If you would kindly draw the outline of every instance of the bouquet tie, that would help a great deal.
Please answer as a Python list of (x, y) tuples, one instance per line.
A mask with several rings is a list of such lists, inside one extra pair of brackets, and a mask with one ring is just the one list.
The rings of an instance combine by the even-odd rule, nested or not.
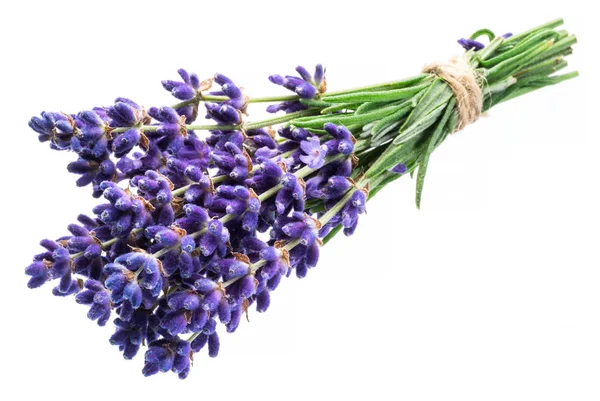
[(481, 89), (481, 85), (484, 80), (482, 76), (476, 72), (467, 59), (463, 56), (456, 56), (446, 61), (434, 62), (425, 66), (422, 71), (424, 73), (429, 73), (437, 76), (444, 80), (451, 89), (455, 96), (458, 115), (458, 121), (454, 132), (461, 130), (465, 126), (476, 121), (481, 114), (483, 106), (483, 94)]
[[(366, 202), (388, 184), (408, 173), (416, 180), (416, 203), (419, 207), (430, 155), (446, 138), (497, 104), (577, 76), (576, 72), (554, 75), (565, 66), (576, 37), (556, 28), (563, 21), (557, 20), (517, 35), (497, 36), (485, 29), (458, 41), (467, 50), (463, 56), (425, 66), (422, 74), (407, 79), (326, 93), (325, 68), (318, 64), (313, 74), (299, 65), (296, 76), (270, 75), (269, 81), (293, 92), (289, 95), (249, 98), (233, 80), (219, 73), (206, 81), (181, 68), (178, 72), (182, 80), (166, 80), (161, 83), (178, 101), (175, 105), (145, 108), (128, 98), (118, 97), (113, 104), (73, 113), (43, 112), (29, 121), (30, 127), (54, 150), (71, 151), (78, 156), (66, 169), (79, 176), (77, 186), (91, 186), (93, 196), (104, 200), (87, 215), (79, 215), (64, 237), (41, 240), (42, 250), (25, 269), (30, 289), (54, 282), (53, 294), (60, 297), (74, 296), (77, 303), (88, 306), (88, 317), (102, 327), (112, 319), (115, 327), (109, 341), (129, 360), (145, 347), (143, 375), (172, 371), (182, 379), (188, 376), (194, 355), (207, 350), (210, 357), (218, 356), (222, 333), (234, 333), (253, 305), (257, 312), (266, 312), (282, 278), (293, 274), (302, 279), (318, 262), (321, 247), (340, 232), (351, 236), (366, 208)], [(260, 121), (246, 121), (246, 107), (268, 102), (267, 111), (279, 115)], [(373, 264), (363, 274), (385, 277), (385, 269)], [(477, 41), (482, 34), (490, 39), (487, 46)], [(204, 115), (210, 124), (196, 121)], [(358, 293), (352, 302), (364, 302)], [(340, 274), (348, 273), (339, 265)]]

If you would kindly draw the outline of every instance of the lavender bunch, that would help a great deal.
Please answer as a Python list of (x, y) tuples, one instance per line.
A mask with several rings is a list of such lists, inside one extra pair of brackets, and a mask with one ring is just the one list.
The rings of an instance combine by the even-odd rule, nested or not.
[[(115, 331), (109, 340), (130, 360), (146, 345), (144, 375), (173, 371), (182, 379), (189, 374), (192, 356), (207, 347), (209, 357), (218, 355), (222, 332), (234, 332), (254, 304), (259, 313), (267, 310), (280, 280), (293, 274), (302, 278), (318, 263), (320, 248), (338, 233), (353, 234), (369, 200), (385, 186), (406, 173), (416, 174), (418, 206), (430, 155), (453, 132), (474, 119), (467, 112), (480, 112), (520, 95), (575, 77), (577, 73), (553, 75), (568, 64), (563, 58), (570, 53), (576, 37), (554, 29), (562, 23), (560, 19), (515, 36), (508, 34), (498, 37), (486, 29), (458, 42), (467, 50), (461, 59), (476, 80), (477, 88), (459, 82), (463, 77), (450, 67), (439, 66), (413, 78), (338, 92), (326, 92), (325, 69), (319, 64), (313, 73), (297, 66), (297, 76), (271, 75), (270, 81), (293, 92), (289, 95), (249, 99), (235, 82), (220, 73), (202, 82), (196, 74), (179, 69), (180, 79), (161, 81), (164, 88), (180, 101), (176, 105), (144, 108), (132, 100), (118, 97), (112, 105), (69, 114), (45, 111), (28, 124), (52, 149), (73, 151), (78, 158), (67, 166), (68, 171), (78, 175), (77, 186), (91, 186), (93, 196), (102, 200), (89, 216), (80, 215), (64, 237), (40, 242), (44, 249), (25, 270), (32, 289), (54, 281), (53, 293), (58, 296), (74, 295), (76, 302), (89, 306), (88, 317), (102, 327), (113, 317)], [(246, 108), (252, 103), (271, 103), (266, 110), (283, 114), (264, 121), (246, 122)], [(200, 111), (211, 124), (197, 124)], [(488, 46), (478, 41), (480, 36), (489, 37)]]

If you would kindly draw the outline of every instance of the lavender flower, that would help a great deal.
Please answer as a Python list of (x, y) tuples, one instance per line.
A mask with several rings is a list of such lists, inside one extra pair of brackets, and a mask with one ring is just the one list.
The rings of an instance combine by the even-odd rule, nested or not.
[(183, 100), (188, 100), (193, 99), (196, 95), (198, 90), (200, 90), (200, 81), (198, 77), (195, 73), (189, 74), (185, 69), (180, 69), (177, 71), (183, 81), (164, 80), (161, 82), (164, 88), (172, 94), (176, 99)]
[[(256, 123), (244, 121), (250, 100), (232, 80), (220, 73), (201, 83), (197, 75), (179, 69), (180, 80), (161, 81), (163, 86), (179, 101), (176, 105), (145, 108), (126, 98), (117, 98), (113, 104), (71, 114), (44, 112), (28, 122), (41, 140), (57, 150), (70, 150), (78, 155), (67, 170), (78, 175), (77, 186), (92, 185), (94, 196), (104, 200), (94, 208), (92, 218), (81, 214), (62, 238), (40, 241), (43, 249), (25, 269), (30, 289), (55, 280), (54, 296), (75, 295), (76, 302), (88, 306), (87, 316), (102, 327), (114, 315), (115, 331), (109, 340), (130, 360), (146, 345), (143, 373), (147, 376), (170, 370), (183, 379), (189, 375), (192, 356), (207, 348), (209, 358), (218, 356), (223, 332), (234, 333), (253, 307), (260, 313), (267, 310), (283, 276), (305, 277), (309, 269), (317, 265), (321, 246), (339, 232), (350, 235), (356, 230), (360, 215), (366, 213), (366, 200), (396, 178), (418, 168), (417, 187), (421, 189), (429, 153), (455, 129), (455, 104), (431, 102), (444, 113), (418, 109), (428, 118), (411, 120), (414, 106), (429, 107), (419, 100), (435, 85), (446, 85), (439, 80), (405, 80), (390, 88), (389, 83), (325, 96), (324, 68), (319, 64), (313, 74), (297, 66), (298, 76), (271, 75), (270, 81), (291, 91), (295, 95), (275, 98), (277, 103), (268, 107), (268, 112), (285, 111), (287, 115)], [(542, 27), (533, 33), (508, 40), (485, 60), (492, 65), (502, 58), (503, 69), (482, 68), (489, 85), (515, 79), (534, 66), (510, 65), (512, 59), (496, 57), (517, 48), (514, 43), (525, 43), (528, 50), (545, 42), (550, 30)], [(543, 77), (542, 81), (531, 76), (506, 90), (486, 94), (485, 107), (545, 85), (560, 77)], [(537, 55), (541, 61), (570, 51), (569, 45), (556, 50), (551, 47)], [(209, 126), (192, 125), (203, 101)], [(471, 39), (459, 40), (465, 48), (479, 50), (484, 45)], [(415, 92), (411, 99), (398, 98), (398, 89)], [(376, 138), (387, 127), (403, 127)], [(470, 51), (472, 65), (480, 61)], [(198, 135), (199, 129), (209, 129), (208, 135)]]
[(150, 328), (150, 316), (147, 310), (137, 310), (133, 312), (128, 320), (124, 320), (120, 317), (115, 319), (114, 322), (116, 329), (115, 333), (111, 336), (109, 341), (112, 345), (116, 345), (123, 354), (125, 359), (132, 359), (137, 353), (145, 340), (149, 342), (156, 340), (157, 333)]
[(248, 99), (244, 96), (240, 88), (229, 78), (221, 74), (215, 74), (214, 78), (214, 82), (221, 86), (221, 90), (210, 94), (214, 95), (218, 95), (227, 96), (229, 99), (223, 102), (225, 104), (243, 112), (245, 112), (245, 108), (247, 104)]
[[(291, 76), (271, 75), (268, 79), (273, 83), (282, 86), (287, 89), (292, 91), (297, 94), (300, 99), (314, 99), (318, 94), (326, 92), (325, 70), (322, 65), (318, 64), (315, 69), (315, 72), (312, 76), (303, 66), (297, 66), (296, 70), (300, 76)], [(299, 101), (286, 101), (278, 104), (272, 105), (267, 108), (267, 112), (274, 113), (280, 111), (284, 111), (290, 113), (306, 109), (305, 105)]]
[(219, 220), (212, 220), (207, 226), (207, 233), (202, 237), (199, 248), (200, 252), (205, 256), (209, 256), (215, 253), (221, 257), (225, 256), (227, 253), (227, 243), (229, 240), (229, 232)]
[(342, 221), (342, 225), (344, 228), (344, 233), (347, 235), (351, 235), (353, 233), (357, 226), (359, 214), (365, 213), (366, 209), (367, 193), (364, 191), (359, 190), (354, 192), (351, 197), (349, 201), (345, 204), (341, 212)]
[(319, 138), (314, 136), (306, 140), (301, 142), (300, 146), (306, 155), (301, 155), (299, 159), (309, 167), (313, 169), (318, 169), (323, 166), (328, 151), (328, 147), (325, 145), (321, 145)]
[(104, 326), (110, 318), (112, 306), (110, 300), (110, 295), (102, 282), (93, 279), (89, 279), (84, 283), (85, 290), (78, 293), (75, 299), (78, 304), (90, 305), (90, 309), (88, 313), (88, 318), (92, 320), (97, 320), (98, 326)]
[(484, 44), (472, 39), (462, 38), (457, 41), (465, 50), (469, 50), (473, 49), (476, 50), (480, 50), (484, 48), (485, 46)]
[(327, 154), (331, 155), (339, 153), (345, 155), (349, 155), (353, 152), (354, 148), (355, 139), (351, 132), (343, 125), (336, 126), (335, 124), (330, 123), (326, 123), (323, 128), (329, 134), (333, 137), (333, 139), (326, 141), (324, 145), (327, 149)]
[[(482, 43), (473, 39), (463, 38), (462, 38), (457, 41), (464, 49), (468, 51), (473, 49), (476, 51), (485, 48), (485, 45)], [(512, 36), (513, 34), (509, 32), (502, 35), (503, 36), (501, 37), (506, 39)]]

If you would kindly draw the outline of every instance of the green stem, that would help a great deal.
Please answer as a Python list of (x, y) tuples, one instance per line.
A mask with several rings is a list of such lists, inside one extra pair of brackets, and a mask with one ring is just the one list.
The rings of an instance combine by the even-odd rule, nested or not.
[(559, 18), (546, 23), (516, 35), (514, 35), (504, 41), (505, 45), (513, 44), (530, 35), (541, 30), (546, 29), (552, 29), (564, 24), (563, 18)]
[(296, 101), (300, 99), (299, 96), (295, 95), (289, 95), (285, 96), (281, 96), (259, 97), (252, 97), (249, 99), (249, 103), (258, 103), (275, 102)]
[(487, 29), (480, 29), (472, 34), (470, 37), (471, 40), (475, 40), (482, 36), (487, 36), (489, 40), (490, 41), (494, 40), (495, 36), (495, 35), (491, 30)]
[(297, 118), (318, 115), (320, 112), (320, 110), (312, 109), (305, 110), (296, 112), (265, 120), (253, 123), (244, 124), (244, 128), (247, 130), (256, 129), (270, 126), (283, 123), (288, 122)]
[[(120, 238), (116, 237), (111, 239), (100, 244), (101, 248), (105, 249), (117, 242)], [(72, 258), (70, 259), (75, 259), (84, 255), (84, 251), (77, 253), (70, 256)], [(140, 233), (144, 229), (138, 228), (131, 231), (131, 232), (136, 234)]]
[[(296, 101), (300, 99), (298, 95), (285, 95), (283, 96), (278, 96), (256, 97), (249, 97), (247, 101), (250, 103), (281, 102), (288, 101)], [(199, 100), (202, 101), (217, 102), (221, 102), (229, 100), (229, 97), (225, 96), (206, 95), (202, 95)]]
[(522, 53), (527, 49), (538, 44), (546, 40), (551, 39), (560, 40), (560, 35), (555, 31), (550, 30), (546, 30), (535, 34), (525, 40), (510, 50), (503, 52), (499, 55), (492, 58), (488, 60), (482, 59), (481, 66), (488, 68), (493, 66), (514, 56), (518, 55)]
[(336, 91), (330, 92), (326, 92), (326, 95), (322, 96), (335, 96), (348, 94), (356, 92), (371, 91), (380, 91), (385, 90), (398, 89), (410, 86), (414, 84), (418, 83), (431, 77), (430, 74), (422, 74), (406, 79), (398, 81), (393, 81), (372, 85), (353, 88), (345, 90)]
[(240, 130), (243, 126), (242, 124), (234, 125), (220, 125), (216, 124), (204, 125), (195, 125), (191, 124), (193, 125), (186, 125), (184, 126), (186, 130), (206, 131), (217, 130), (231, 131), (234, 130)]
[[(314, 116), (319, 114), (321, 110), (312, 109), (308, 109), (260, 121), (234, 125), (220, 125), (216, 124), (206, 125), (196, 125), (192, 124), (181, 126), (188, 130), (249, 130), (262, 128), (290, 121), (300, 117)], [(110, 133), (121, 133), (133, 128), (136, 128), (145, 132), (152, 132), (157, 131), (160, 125), (139, 125), (134, 127), (120, 127), (112, 129)]]
[(488, 46), (476, 53), (474, 57), (474, 63), (473, 67), (476, 67), (478, 65), (482, 65), (485, 61), (487, 59), (493, 54), (504, 41), (504, 37), (496, 37), (490, 42)]
[[(172, 107), (176, 109), (192, 104), (197, 104), (203, 101), (210, 102), (221, 102), (229, 100), (229, 97), (225, 96), (218, 96), (214, 95), (200, 94), (194, 98), (186, 101), (180, 102), (172, 106)], [(282, 96), (252, 97), (247, 98), (248, 103), (256, 103), (275, 102), (296, 101), (300, 99), (298, 95), (284, 95)]]
[(143, 130), (146, 132), (152, 132), (156, 131), (159, 127), (160, 126), (141, 125), (140, 123), (140, 125), (129, 127), (123, 127), (111, 128), (110, 131), (112, 133), (121, 133), (129, 130), (133, 128), (135, 128)]

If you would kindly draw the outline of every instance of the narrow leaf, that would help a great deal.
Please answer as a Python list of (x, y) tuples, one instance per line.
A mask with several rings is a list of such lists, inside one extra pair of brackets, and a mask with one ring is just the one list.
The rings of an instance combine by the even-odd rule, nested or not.
[(435, 148), (439, 138), (442, 136), (447, 128), (447, 121), (453, 113), (456, 102), (454, 98), (452, 98), (449, 103), (445, 113), (442, 117), (433, 133), (429, 139), (427, 146), (424, 152), (418, 169), (416, 187), (416, 204), (418, 209), (420, 209), (421, 197), (429, 159), (431, 154)]
[(329, 232), (327, 236), (323, 239), (323, 245), (327, 244), (331, 239), (341, 231), (342, 227), (342, 225), (340, 224), (337, 226)]

